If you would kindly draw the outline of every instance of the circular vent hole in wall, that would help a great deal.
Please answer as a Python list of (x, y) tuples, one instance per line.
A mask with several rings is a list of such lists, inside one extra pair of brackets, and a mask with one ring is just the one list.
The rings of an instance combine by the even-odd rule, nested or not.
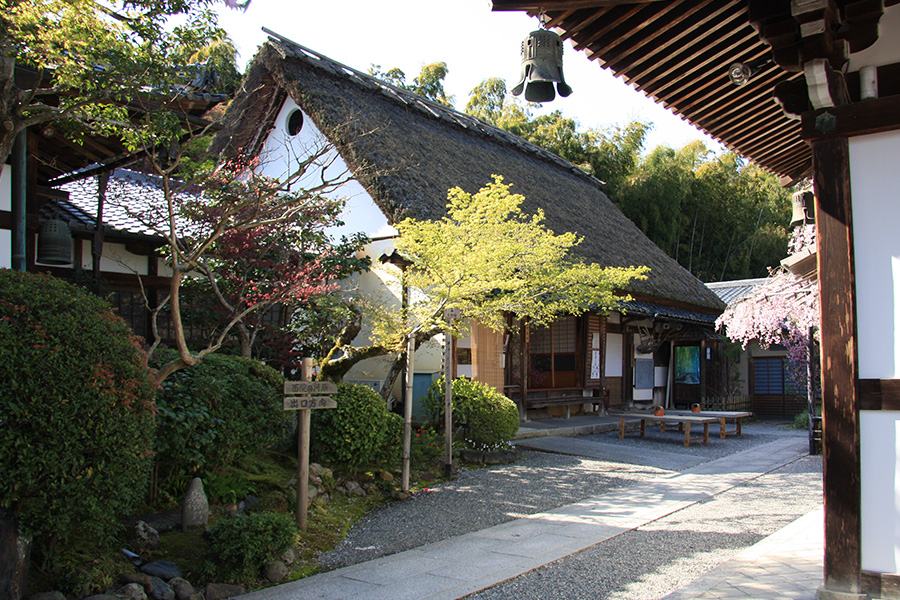
[(290, 136), (294, 136), (298, 134), (302, 128), (304, 119), (301, 110), (297, 109), (291, 111), (287, 118), (286, 126), (287, 132)]

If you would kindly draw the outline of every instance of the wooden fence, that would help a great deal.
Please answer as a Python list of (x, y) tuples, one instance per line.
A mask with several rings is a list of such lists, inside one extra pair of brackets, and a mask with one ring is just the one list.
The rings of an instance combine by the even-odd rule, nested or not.
[(740, 411), (753, 412), (753, 406), (750, 396), (744, 395), (737, 395), (733, 396), (722, 396), (706, 397), (701, 400), (701, 406), (703, 410), (734, 411)]

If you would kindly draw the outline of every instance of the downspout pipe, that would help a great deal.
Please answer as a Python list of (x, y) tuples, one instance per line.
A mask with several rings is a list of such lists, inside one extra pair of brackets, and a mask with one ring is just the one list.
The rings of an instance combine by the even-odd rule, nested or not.
[(12, 179), (11, 184), (12, 223), (11, 240), (11, 265), (13, 270), (23, 273), (26, 269), (26, 136), (26, 130), (24, 129), (16, 135), (11, 155), (12, 162), (11, 170)]

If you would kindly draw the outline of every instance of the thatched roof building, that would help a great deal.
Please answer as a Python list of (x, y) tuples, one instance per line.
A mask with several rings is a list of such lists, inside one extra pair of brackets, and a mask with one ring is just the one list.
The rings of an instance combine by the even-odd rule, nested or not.
[(250, 66), (242, 88), (226, 112), (224, 127), (212, 145), (215, 152), (258, 154), (287, 95), (294, 100), (338, 149), (356, 177), (392, 223), (408, 215), (420, 219), (439, 219), (444, 213), (448, 189), (458, 186), (473, 194), (498, 174), (526, 199), (523, 208), (530, 213), (543, 208), (547, 226), (556, 232), (575, 232), (584, 238), (575, 251), (587, 260), (606, 266), (650, 266), (648, 279), (634, 283), (629, 291), (642, 300), (687, 308), (711, 322), (725, 306), (717, 296), (646, 237), (604, 194), (601, 182), (557, 156), (478, 119), (397, 88), (332, 61), (281, 38), (272, 38), (262, 46)]

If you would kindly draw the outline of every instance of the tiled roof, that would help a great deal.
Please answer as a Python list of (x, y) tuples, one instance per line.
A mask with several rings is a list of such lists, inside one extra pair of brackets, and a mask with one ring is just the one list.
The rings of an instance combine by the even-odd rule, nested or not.
[(714, 327), (716, 320), (716, 316), (681, 308), (639, 300), (633, 300), (623, 304), (623, 312), (628, 315), (637, 315), (650, 317), (656, 320), (667, 320), (686, 323), (708, 325)]
[[(119, 169), (110, 174), (103, 211), (103, 223), (108, 232), (112, 232), (159, 238), (160, 234), (152, 226), (163, 222), (159, 209), (166, 205), (160, 178), (125, 169)], [(98, 199), (98, 177), (93, 177), (63, 185), (60, 189), (69, 193), (68, 200), (57, 199), (42, 208), (41, 214), (45, 219), (56, 214), (75, 228), (93, 229), (95, 225)]]
[(756, 278), (754, 279), (749, 279), (707, 283), (706, 286), (719, 296), (727, 305), (731, 305), (747, 296), (757, 287), (766, 281), (766, 278)]

